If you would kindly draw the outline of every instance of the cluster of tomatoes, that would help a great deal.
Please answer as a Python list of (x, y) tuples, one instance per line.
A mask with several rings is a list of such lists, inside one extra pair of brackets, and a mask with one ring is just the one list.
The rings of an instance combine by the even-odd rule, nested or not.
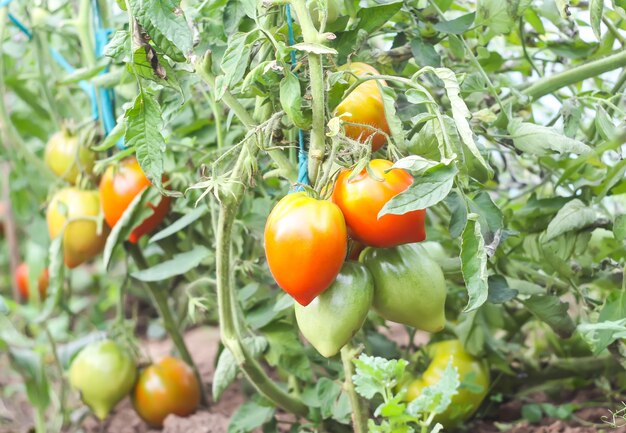
[(135, 410), (144, 421), (152, 426), (161, 427), (167, 415), (187, 416), (195, 412), (200, 403), (201, 393), (199, 384), (191, 368), (182, 360), (172, 357), (167, 357), (141, 370), (137, 378), (137, 366), (127, 351), (111, 340), (103, 340), (91, 344), (82, 349), (72, 362), (69, 373), (70, 385), (81, 393), (82, 399), (100, 419), (105, 419), (113, 408), (129, 394)]
[[(98, 189), (83, 188), (76, 186), (80, 179), (91, 177), (95, 161), (95, 154), (85, 146), (81, 145), (77, 136), (64, 129), (51, 137), (46, 146), (45, 153), (45, 161), (50, 170), (70, 185), (55, 192), (49, 203), (46, 216), (50, 239), (62, 235), (64, 262), (70, 268), (74, 268), (98, 255), (103, 249), (110, 230), (119, 220), (132, 201), (144, 188), (149, 187), (150, 183), (135, 158), (131, 157), (123, 160), (117, 165), (112, 165), (107, 168), (100, 181)], [(164, 196), (157, 205), (150, 203), (146, 204), (152, 209), (152, 214), (132, 231), (127, 240), (136, 244), (142, 236), (154, 230), (166, 216), (170, 207), (170, 198)], [(20, 296), (24, 300), (29, 300), (29, 274), (27, 264), (21, 263), (16, 271), (16, 281)], [(40, 297), (45, 299), (48, 283), (48, 271), (46, 268), (38, 278), (38, 286)], [(100, 214), (104, 216), (107, 225), (99, 224)]]

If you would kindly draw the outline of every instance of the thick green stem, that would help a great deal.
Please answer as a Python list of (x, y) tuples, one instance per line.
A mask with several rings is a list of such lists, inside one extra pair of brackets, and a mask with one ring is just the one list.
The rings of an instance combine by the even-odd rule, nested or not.
[(522, 91), (523, 94), (535, 100), (554, 92), (562, 88), (582, 81), (589, 78), (598, 76), (600, 74), (626, 66), (626, 50), (577, 66), (566, 71), (542, 78)]
[(353, 347), (349, 343), (341, 349), (341, 355), (345, 379), (343, 386), (349, 397), (352, 409), (352, 417), (354, 432), (357, 433), (367, 433), (368, 414), (363, 407), (362, 400), (356, 391), (352, 379), (354, 372), (353, 359), (359, 351)]
[(39, 406), (37, 406), (35, 412), (35, 432), (38, 433), (45, 433), (47, 432), (46, 421), (45, 409)]
[[(322, 62), (322, 58), (320, 54), (308, 53), (309, 69), (309, 79), (311, 87), (312, 107), (312, 128), (310, 134), (308, 169), (309, 180), (312, 185), (315, 185), (321, 164), (324, 158), (325, 148), (325, 101), (324, 82)], [(303, 38), (305, 43), (318, 44), (324, 43), (313, 23), (306, 5), (305, 0), (291, 0), (292, 5), (300, 23)]]
[[(183, 360), (191, 367), (200, 385), (202, 402), (203, 404), (207, 403), (205, 390), (202, 381), (198, 368), (193, 360), (174, 318), (170, 307), (167, 301), (167, 297), (163, 290), (151, 283), (146, 282), (145, 285), (163, 321), (164, 326), (167, 332)], [(137, 245), (129, 242), (126, 245), (129, 252), (139, 269), (147, 269), (148, 265), (141, 251)]]

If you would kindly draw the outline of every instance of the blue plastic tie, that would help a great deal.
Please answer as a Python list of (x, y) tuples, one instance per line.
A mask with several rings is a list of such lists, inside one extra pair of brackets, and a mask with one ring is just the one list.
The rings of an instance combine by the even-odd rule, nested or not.
[[(308, 168), (308, 158), (305, 150), (304, 139), (304, 132), (299, 128), (298, 133), (299, 148), (298, 157), (298, 184), (293, 191), (301, 191), (305, 189), (301, 185), (309, 185)], [(295, 44), (295, 38), (293, 28), (293, 22), (289, 4), (285, 6), (286, 10), (286, 14), (288, 29), (289, 45), (291, 46)], [(291, 58), (291, 64), (292, 70), (296, 65), (296, 54), (294, 49), (290, 52)]]

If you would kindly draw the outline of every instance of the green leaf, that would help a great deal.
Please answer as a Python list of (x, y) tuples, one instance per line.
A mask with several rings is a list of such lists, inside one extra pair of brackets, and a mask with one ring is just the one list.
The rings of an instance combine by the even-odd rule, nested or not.
[(407, 413), (416, 418), (423, 418), (423, 415), (428, 415), (432, 413), (439, 414), (443, 413), (451, 404), (453, 396), (457, 394), (460, 383), (459, 375), (457, 369), (452, 363), (451, 357), (438, 382), (423, 389), (418, 397), (411, 401), (407, 407)]
[(410, 155), (395, 162), (392, 168), (395, 169), (403, 169), (409, 171), (414, 175), (423, 173), (437, 166), (441, 165), (441, 162), (428, 159), (418, 155)]
[(13, 347), (9, 347), (9, 358), (13, 367), (23, 378), (25, 384), (28, 399), (31, 405), (40, 410), (44, 410), (50, 405), (50, 396), (49, 385), (45, 370), (45, 366), (41, 354), (27, 349), (20, 349)]
[(565, 136), (552, 128), (525, 122), (514, 120), (509, 123), (508, 130), (515, 146), (522, 151), (539, 156), (547, 156), (554, 152), (562, 153), (572, 153), (581, 155), (591, 152), (591, 148), (580, 141)]
[(154, 234), (147, 243), (153, 243), (168, 237), (174, 234), (179, 232), (185, 228), (205, 215), (208, 211), (207, 207), (201, 206), (194, 209), (168, 226), (162, 230)]
[(133, 14), (135, 18), (146, 31), (156, 45), (168, 56), (176, 61), (182, 62), (186, 60), (186, 56), (192, 51), (192, 33), (180, 5), (180, 0), (129, 0), (130, 6)]
[(388, 214), (392, 214), (401, 215), (419, 209), (425, 209), (434, 205), (445, 199), (449, 193), (453, 185), (454, 179), (458, 171), (454, 165), (448, 165), (440, 164), (424, 173), (421, 177), (415, 178), (412, 184), (408, 189), (397, 195), (387, 202), (379, 213), (378, 217)]
[(160, 107), (154, 96), (144, 91), (137, 96), (132, 107), (127, 110), (125, 114), (126, 125), (125, 138), (125, 143), (127, 147), (135, 149), (137, 159), (145, 175), (159, 191), (164, 191), (162, 183), (163, 169), (163, 154), (166, 148), (165, 142), (162, 134), (163, 124)]
[(474, 22), (476, 14), (472, 12), (449, 21), (442, 21), (435, 24), (434, 28), (440, 32), (448, 34), (455, 34), (459, 35), (464, 33), (469, 30)]
[(272, 420), (275, 414), (276, 410), (273, 406), (261, 405), (253, 400), (249, 400), (239, 407), (236, 412), (231, 416), (228, 428), (228, 433), (248, 433), (253, 431), (260, 427), (264, 424)]
[(470, 212), (480, 215), (480, 222), (483, 229), (483, 234), (487, 234), (492, 235), (504, 227), (503, 216), (501, 211), (491, 198), (490, 194), (485, 191), (481, 191), (471, 200), (468, 201)]
[(600, 30), (602, 23), (602, 15), (604, 12), (604, 0), (591, 0), (589, 3), (589, 12), (591, 16), (591, 27), (595, 36), (600, 40), (602, 39), (602, 34)]
[(309, 125), (310, 123), (302, 111), (302, 100), (300, 82), (298, 78), (294, 74), (289, 71), (285, 71), (285, 75), (280, 84), (280, 99), (281, 105), (287, 116), (293, 123), (296, 127), (303, 129), (309, 129)]
[(47, 291), (47, 297), (44, 302), (44, 305), (36, 321), (41, 322), (48, 320), (51, 316), (55, 309), (60, 303), (63, 296), (64, 274), (65, 269), (64, 264), (63, 239), (65, 231), (65, 227), (60, 234), (51, 241), (48, 252), (49, 262), (48, 270), (49, 274), (49, 281)]
[(509, 287), (509, 285), (504, 277), (500, 275), (491, 275), (488, 279), (488, 301), (495, 304), (500, 304), (509, 301), (513, 299), (518, 295), (518, 291)]
[(383, 86), (377, 81), (377, 84), (383, 98), (384, 114), (389, 126), (392, 139), (397, 144), (402, 144), (407, 140), (403, 129), (402, 122), (396, 113), (395, 101), (397, 100), (397, 96), (395, 92), (391, 87)]
[(232, 35), (229, 39), (228, 46), (222, 58), (221, 68), (224, 73), (222, 85), (226, 88), (231, 88), (242, 80), (245, 75), (250, 55), (250, 47), (247, 43), (248, 34), (239, 32)]
[(104, 55), (118, 61), (130, 50), (130, 35), (128, 30), (117, 30), (109, 41), (105, 46), (103, 52)]
[(618, 215), (615, 219), (613, 226), (613, 233), (616, 240), (621, 241), (626, 240), (626, 215), (622, 214), (623, 215)]
[(534, 403), (526, 404), (522, 406), (521, 414), (524, 419), (533, 424), (538, 423), (542, 420), (543, 416), (543, 411), (542, 413), (541, 405)]
[(103, 264), (105, 269), (108, 269), (115, 249), (128, 238), (133, 229), (143, 222), (146, 218), (152, 214), (152, 209), (146, 205), (151, 188), (146, 187), (138, 194), (133, 199), (111, 231), (107, 238), (103, 252)]
[(413, 56), (417, 65), (422, 66), (426, 66), (439, 67), (441, 64), (441, 58), (435, 49), (435, 47), (431, 44), (422, 40), (421, 38), (417, 37), (411, 41), (410, 45)]
[(477, 146), (473, 138), (473, 134), (470, 127), (468, 120), (471, 115), (469, 110), (460, 95), (460, 89), (459, 84), (453, 71), (446, 68), (435, 68), (431, 70), (443, 81), (449, 101), (450, 100), (454, 122), (462, 141), (467, 148), (483, 167), (491, 174), (493, 172), (491, 168), (484, 159)]
[(451, 237), (455, 239), (460, 237), (467, 223), (468, 211), (466, 202), (461, 195), (459, 195), (455, 190), (448, 195), (445, 202), (450, 212), (451, 216), (449, 224), (449, 232)]
[(385, 395), (385, 390), (392, 389), (397, 385), (404, 374), (408, 362), (403, 359), (393, 359), (389, 360), (384, 358), (369, 356), (365, 354), (361, 354), (358, 359), (354, 359), (353, 362), (356, 368), (353, 380), (356, 392), (367, 399), (372, 399), (376, 394)]
[(161, 281), (170, 278), (174, 276), (183, 274), (198, 266), (207, 258), (213, 255), (213, 252), (200, 245), (196, 245), (192, 250), (176, 254), (170, 259), (159, 263), (149, 268), (130, 273), (132, 277), (141, 281), (148, 282)]
[(298, 337), (297, 330), (289, 324), (282, 322), (274, 322), (261, 329), (266, 338), (269, 344), (269, 348), (265, 356), (268, 363), (272, 366), (280, 366), (290, 373), (302, 379), (309, 380), (312, 378), (312, 370), (311, 363), (304, 350), (303, 346)]
[(597, 130), (604, 140), (612, 140), (616, 135), (616, 128), (610, 117), (606, 111), (602, 106), (598, 106), (596, 110), (594, 122)]
[(468, 303), (463, 312), (469, 312), (475, 310), (486, 302), (488, 294), (487, 255), (479, 221), (477, 214), (470, 214), (462, 236), (461, 254), (460, 254), (463, 277), (467, 288), (469, 298)]
[(311, 53), (321, 55), (336, 55), (339, 53), (335, 49), (322, 44), (308, 43), (302, 42), (304, 43), (298, 43), (291, 46), (291, 49), (307, 53)]
[[(617, 291), (612, 291), (607, 298), (598, 318), (598, 323), (613, 321), (617, 321), (626, 318), (626, 291), (622, 290)], [(596, 354), (605, 348), (619, 337), (621, 336), (608, 330), (608, 331), (601, 330), (596, 334), (597, 342), (595, 349)]]
[(227, 36), (236, 31), (243, 17), (248, 16), (253, 19), (255, 14), (251, 15), (249, 11), (256, 11), (256, 2), (253, 0), (228, 0), (225, 8), (223, 14), (224, 31)]
[(556, 296), (542, 295), (533, 295), (523, 302), (527, 309), (540, 320), (547, 324), (562, 338), (569, 338), (577, 328), (568, 313), (569, 304), (561, 301)]
[(595, 211), (587, 205), (578, 199), (574, 199), (563, 206), (558, 212), (549, 224), (546, 230), (544, 241), (549, 241), (564, 233), (581, 230), (595, 222), (596, 218)]
[(182, 94), (182, 90), (174, 72), (167, 60), (159, 58), (158, 54), (154, 48), (150, 46), (140, 46), (133, 51), (132, 62), (127, 64), (127, 68), (129, 72), (145, 79), (150, 80), (165, 87), (170, 87)]
[(477, 6), (476, 24), (488, 27), (490, 31), (496, 34), (507, 34), (512, 31), (515, 27), (513, 19), (510, 15), (507, 6), (507, 1), (497, 0), (479, 0)]

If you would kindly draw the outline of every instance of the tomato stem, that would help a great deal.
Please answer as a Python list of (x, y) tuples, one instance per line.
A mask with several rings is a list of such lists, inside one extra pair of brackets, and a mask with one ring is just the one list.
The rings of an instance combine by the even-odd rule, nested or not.
[[(181, 357), (192, 369), (200, 387), (202, 404), (207, 405), (206, 394), (198, 368), (192, 358), (180, 331), (176, 324), (172, 311), (167, 301), (167, 298), (163, 290), (149, 282), (144, 282), (145, 287), (147, 287), (149, 293), (164, 323), (165, 329), (172, 340)], [(126, 242), (125, 244), (128, 251), (133, 258), (137, 267), (141, 270), (148, 268), (148, 264), (142, 252), (136, 244)]]
[[(325, 102), (324, 81), (322, 61), (321, 55), (313, 53), (308, 53), (309, 69), (309, 78), (311, 87), (312, 107), (312, 128), (310, 134), (308, 167), (309, 181), (313, 186), (316, 182), (321, 164), (324, 158), (325, 148)], [(298, 18), (302, 31), (302, 35), (305, 43), (320, 45), (323, 41), (314, 25), (309, 12), (306, 6), (305, 0), (292, 0), (291, 3)]]
[(249, 139), (244, 144), (231, 174), (232, 183), (230, 189), (221, 191), (216, 237), (216, 269), (218, 308), (221, 338), (224, 345), (233, 355), (239, 367), (246, 377), (259, 393), (267, 398), (276, 405), (296, 415), (305, 417), (308, 413), (308, 408), (300, 399), (288, 394), (270, 378), (261, 366), (248, 351), (239, 330), (238, 316), (232, 281), (231, 262), (231, 241), (233, 225), (245, 190), (242, 180), (245, 176), (247, 159), (256, 157), (259, 149), (255, 139)]
[(354, 372), (354, 366), (352, 361), (359, 352), (359, 350), (355, 348), (349, 343), (341, 349), (341, 357), (345, 376), (344, 389), (348, 394), (351, 403), (352, 411), (352, 418), (354, 430), (355, 433), (367, 433), (368, 412), (363, 407), (361, 398), (356, 392), (352, 379)]

